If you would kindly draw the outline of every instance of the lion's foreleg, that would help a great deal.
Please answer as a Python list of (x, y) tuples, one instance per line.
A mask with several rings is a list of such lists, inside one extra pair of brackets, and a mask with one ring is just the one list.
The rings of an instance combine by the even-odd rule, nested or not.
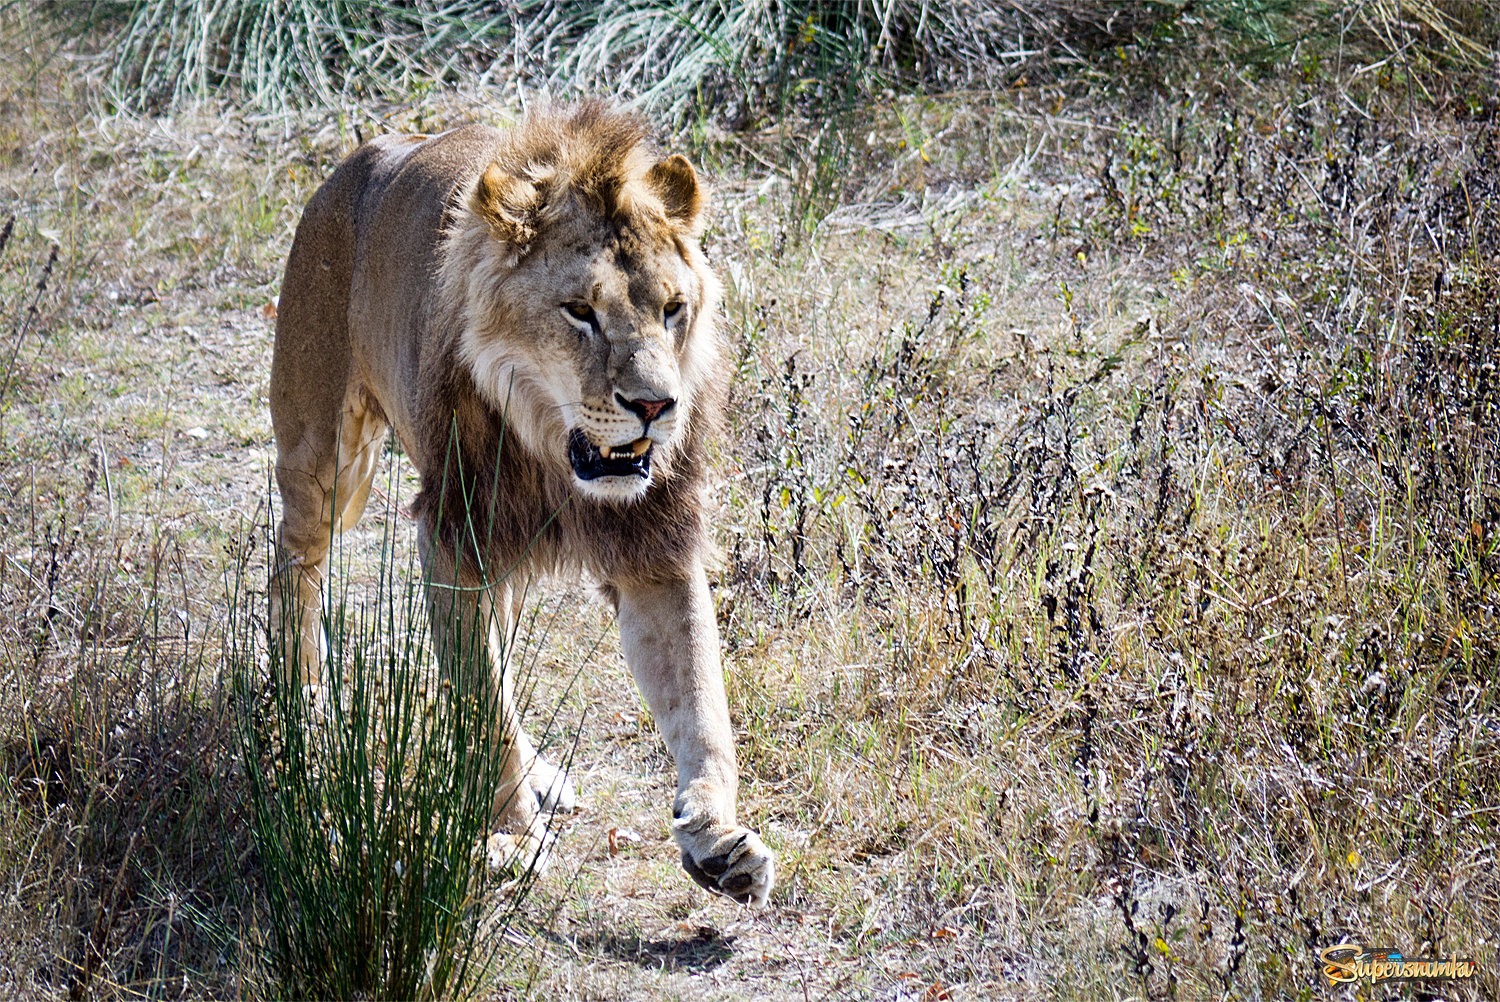
[(678, 782), (673, 811), (673, 832), (682, 851), (684, 868), (701, 886), (743, 902), (764, 904), (774, 882), (774, 857), (756, 834), (736, 821), (737, 775), (732, 732), (719, 657), (719, 638), (703, 568), (697, 566), (680, 580), (659, 584), (619, 586), (619, 616), (622, 644), (628, 664), (677, 765)]
[(521, 727), (501, 637), (506, 635), (508, 604), (496, 601), (496, 590), (471, 581), (457, 572), (452, 554), (434, 539), (425, 520), (419, 528), (418, 542), (424, 568), (432, 640), (441, 674), (452, 686), (451, 698), (474, 698), (494, 707), (498, 725), (492, 729), (493, 739), (502, 754), (499, 777), (492, 800), (491, 824), (510, 833), (522, 853), (539, 856), (549, 843), (537, 798), (528, 781), (535, 754)]

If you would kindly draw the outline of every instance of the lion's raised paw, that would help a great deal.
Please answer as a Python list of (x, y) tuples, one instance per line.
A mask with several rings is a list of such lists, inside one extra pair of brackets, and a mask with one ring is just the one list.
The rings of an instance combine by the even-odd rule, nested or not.
[(745, 828), (705, 827), (694, 833), (691, 819), (674, 823), (678, 842), (682, 849), (682, 867), (699, 885), (712, 892), (726, 896), (742, 904), (765, 906), (775, 881), (775, 856), (756, 833)]

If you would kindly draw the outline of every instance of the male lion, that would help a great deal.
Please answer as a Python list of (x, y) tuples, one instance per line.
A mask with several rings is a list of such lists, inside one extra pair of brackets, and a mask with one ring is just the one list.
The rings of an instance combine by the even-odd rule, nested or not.
[(356, 523), (363, 511), (387, 427), (392, 427), (422, 476), (415, 509), (435, 649), (443, 666), (476, 627), (488, 657), (507, 749), (493, 809), (497, 826), (536, 848), (547, 844), (542, 810), (570, 804), (574, 793), (564, 774), (538, 757), (520, 724), (501, 638), (517, 613), (524, 580), (549, 570), (587, 569), (617, 608), (625, 659), (677, 763), (673, 828), (685, 869), (701, 886), (743, 902), (764, 903), (774, 882), (774, 857), (757, 835), (736, 822), (737, 773), (714, 612), (704, 572), (706, 439), (719, 418), (727, 381), (715, 319), (720, 287), (699, 246), (704, 196), (692, 166), (681, 155), (655, 159), (640, 120), (591, 103), (560, 112), (533, 114), (513, 133), (475, 125), (435, 136), (383, 136), (361, 146), (321, 185), (301, 217), (283, 280), (271, 378), (271, 409), (279, 452), (276, 473), (282, 501), (271, 620), (282, 629), (289, 684), (318, 684), (321, 670), (319, 596), (334, 532)]

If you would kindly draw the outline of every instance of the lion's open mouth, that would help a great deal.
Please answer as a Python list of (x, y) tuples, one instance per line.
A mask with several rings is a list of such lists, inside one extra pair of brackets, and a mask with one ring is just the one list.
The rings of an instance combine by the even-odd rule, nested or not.
[(641, 438), (627, 445), (601, 449), (593, 445), (580, 429), (574, 428), (569, 436), (569, 458), (576, 476), (581, 480), (587, 481), (610, 476), (637, 476), (643, 478), (649, 478), (652, 442), (649, 438)]

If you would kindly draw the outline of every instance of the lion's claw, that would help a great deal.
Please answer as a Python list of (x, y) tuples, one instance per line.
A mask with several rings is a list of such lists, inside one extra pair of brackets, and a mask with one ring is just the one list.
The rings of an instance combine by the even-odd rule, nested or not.
[(714, 893), (724, 895), (742, 904), (765, 905), (775, 880), (775, 857), (755, 833), (747, 829), (710, 827), (691, 820), (679, 820), (674, 826), (682, 852), (682, 867), (699, 885)]

